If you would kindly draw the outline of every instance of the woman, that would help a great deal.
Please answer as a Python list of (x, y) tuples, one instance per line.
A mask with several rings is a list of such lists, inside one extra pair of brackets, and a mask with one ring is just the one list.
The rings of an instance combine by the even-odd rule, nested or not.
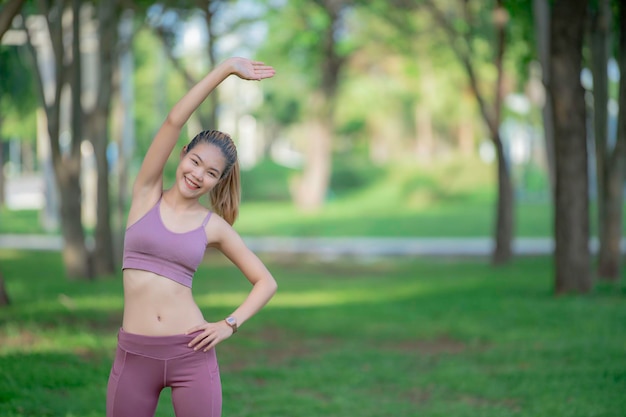
[[(230, 58), (216, 67), (186, 94), (172, 109), (150, 145), (134, 184), (125, 238), (123, 263), (124, 307), (123, 322), (118, 334), (118, 345), (107, 388), (107, 417), (147, 417), (155, 414), (160, 391), (165, 387), (171, 387), (173, 405), (177, 417), (215, 417), (221, 415), (221, 385), (215, 351), (215, 346), (229, 337), (268, 302), (278, 288), (275, 280), (259, 259), (251, 252), (231, 226), (237, 216), (240, 191), (236, 149), (230, 137), (218, 131), (202, 131), (182, 150), (174, 184), (167, 190), (163, 190), (163, 169), (188, 118), (218, 85), (231, 74), (245, 80), (259, 80), (274, 76), (274, 69), (261, 63), (242, 58)], [(247, 298), (225, 319), (214, 322), (207, 322), (193, 299), (191, 288), (193, 276), (208, 246), (216, 248), (222, 252), (238, 267), (253, 286)], [(212, 213), (199, 202), (199, 198), (207, 193), (211, 196)]]

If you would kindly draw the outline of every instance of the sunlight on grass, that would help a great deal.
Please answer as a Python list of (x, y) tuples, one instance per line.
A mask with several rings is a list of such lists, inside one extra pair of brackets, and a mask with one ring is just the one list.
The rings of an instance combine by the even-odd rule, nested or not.
[(71, 297), (64, 294), (60, 294), (55, 297), (48, 300), (39, 300), (25, 304), (21, 304), (15, 307), (15, 312), (21, 312), (27, 315), (52, 314), (56, 314), (66, 312), (72, 312), (79, 313), (82, 311), (88, 311), (93, 313), (102, 312), (108, 312), (114, 310), (121, 310), (123, 307), (123, 300), (122, 296), (75, 296)]
[(401, 300), (416, 296), (427, 292), (431, 289), (422, 283), (416, 282), (411, 284), (401, 286), (395, 285), (386, 289), (378, 288), (359, 288), (327, 290), (319, 290), (303, 292), (288, 292), (282, 291), (276, 295), (268, 307), (281, 308), (299, 308), (333, 306), (347, 306), (353, 304), (393, 302), (395, 300)]
[(116, 344), (115, 333), (105, 336), (100, 335), (89, 329), (79, 330), (62, 326), (51, 329), (47, 326), (34, 323), (22, 324), (9, 323), (2, 326), (0, 333), (0, 355), (9, 355), (15, 353), (23, 354), (28, 353), (68, 353), (81, 355), (93, 352), (109, 351), (114, 348)]

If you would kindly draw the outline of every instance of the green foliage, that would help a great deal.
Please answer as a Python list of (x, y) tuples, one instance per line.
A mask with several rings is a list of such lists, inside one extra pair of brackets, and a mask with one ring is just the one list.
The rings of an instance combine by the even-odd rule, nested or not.
[(289, 182), (295, 170), (279, 165), (269, 160), (265, 160), (250, 169), (241, 171), (242, 195), (242, 200), (244, 204), (252, 201), (290, 201), (291, 199), (289, 188)]
[(23, 48), (12, 46), (0, 45), (0, 140), (6, 138), (18, 138), (33, 142), (36, 137), (36, 125), (35, 112), (37, 101), (34, 85), (35, 76), (31, 68), (30, 63), (26, 58), (26, 54)]
[[(218, 347), (223, 386), (225, 415), (373, 417), (387, 416), (552, 417), (560, 414), (573, 417), (619, 415), (626, 406), (623, 349), (626, 339), (625, 283), (599, 285), (589, 297), (552, 297), (551, 262), (549, 258), (526, 258), (500, 268), (491, 268), (482, 260), (384, 259), (323, 261), (285, 258), (265, 261), (279, 283), (279, 293), (241, 332)], [(121, 278), (101, 279), (94, 282), (69, 282), (63, 278), (61, 254), (0, 251), (0, 263), (15, 304), (0, 311), (0, 414), (7, 417), (32, 416), (103, 416), (107, 379), (113, 357), (123, 304)], [(250, 287), (240, 273), (221, 256), (211, 255), (200, 268), (194, 286), (195, 299), (209, 321), (221, 318), (242, 301)], [(168, 389), (162, 393), (156, 417), (173, 415)]]
[(135, 133), (136, 140), (135, 155), (143, 157), (159, 127), (169, 111), (167, 100), (165, 96), (167, 81), (167, 70), (166, 58), (163, 53), (153, 53), (160, 50), (161, 46), (155, 36), (149, 30), (145, 29), (139, 31), (135, 36), (133, 48), (135, 63), (134, 83), (135, 93)]

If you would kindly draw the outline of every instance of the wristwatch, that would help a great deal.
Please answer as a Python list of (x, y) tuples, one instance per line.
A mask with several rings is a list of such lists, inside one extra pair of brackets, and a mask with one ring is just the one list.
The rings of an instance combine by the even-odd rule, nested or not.
[(233, 332), (233, 334), (237, 332), (237, 320), (235, 317), (231, 316), (228, 317), (224, 319), (227, 325), (228, 325), (232, 328)]

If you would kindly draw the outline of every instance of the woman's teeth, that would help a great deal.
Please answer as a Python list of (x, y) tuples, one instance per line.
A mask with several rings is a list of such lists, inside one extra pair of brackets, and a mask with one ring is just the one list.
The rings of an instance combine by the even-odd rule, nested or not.
[(188, 185), (193, 188), (200, 188), (200, 187), (191, 181), (186, 177), (185, 176), (185, 180)]

